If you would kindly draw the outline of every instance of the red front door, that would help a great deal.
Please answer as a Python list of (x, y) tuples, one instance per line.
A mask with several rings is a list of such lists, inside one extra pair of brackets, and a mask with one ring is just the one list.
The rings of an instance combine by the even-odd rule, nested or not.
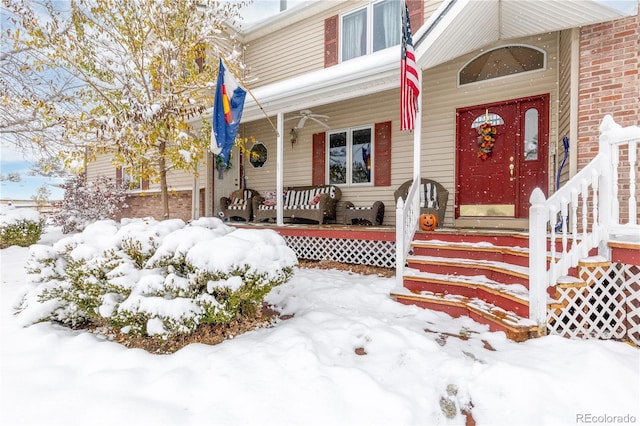
[[(457, 109), (457, 159), (456, 217), (501, 217), (528, 218), (529, 198), (534, 188), (539, 187), (547, 194), (548, 176), (548, 94), (539, 96)], [(491, 124), (495, 131), (495, 141), (490, 152), (481, 152), (479, 142), (479, 127), (486, 122)]]

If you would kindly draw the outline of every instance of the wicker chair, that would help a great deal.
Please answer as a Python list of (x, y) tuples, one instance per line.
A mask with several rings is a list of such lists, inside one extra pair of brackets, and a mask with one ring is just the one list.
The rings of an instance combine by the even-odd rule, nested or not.
[[(449, 191), (445, 189), (443, 185), (430, 179), (422, 178), (421, 181), (421, 188), (423, 196), (421, 194), (420, 213), (423, 214), (436, 214), (438, 221), (438, 227), (442, 226), (444, 222), (449, 193)], [(394, 193), (394, 197), (396, 202), (401, 196), (404, 201), (413, 182), (412, 180), (408, 180), (401, 185)]]
[(260, 194), (256, 191), (251, 189), (245, 188), (244, 190), (239, 189), (231, 193), (230, 197), (221, 197), (220, 202), (220, 211), (222, 214), (223, 219), (228, 220), (232, 218), (241, 219), (248, 222), (252, 219), (252, 198)]
[(345, 224), (365, 224), (369, 223), (372, 225), (381, 225), (383, 221), (385, 205), (380, 201), (376, 201), (370, 206), (356, 206), (350, 202), (345, 203)]
[[(335, 223), (336, 219), (336, 205), (341, 197), (341, 191), (339, 187), (332, 185), (322, 185), (318, 186), (305, 186), (288, 188), (285, 197), (283, 208), (283, 216), (294, 221), (313, 221), (319, 224), (328, 223)], [(254, 221), (258, 222), (266, 220), (275, 220), (277, 215), (276, 203), (268, 205), (264, 204), (265, 198), (258, 194), (253, 200)]]

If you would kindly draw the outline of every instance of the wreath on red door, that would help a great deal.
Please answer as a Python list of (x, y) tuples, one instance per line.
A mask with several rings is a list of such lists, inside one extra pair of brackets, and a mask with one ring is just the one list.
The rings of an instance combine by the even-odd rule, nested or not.
[(491, 156), (496, 140), (497, 128), (487, 121), (478, 127), (478, 146), (479, 144), (478, 153), (478, 157), (483, 160), (487, 160)]

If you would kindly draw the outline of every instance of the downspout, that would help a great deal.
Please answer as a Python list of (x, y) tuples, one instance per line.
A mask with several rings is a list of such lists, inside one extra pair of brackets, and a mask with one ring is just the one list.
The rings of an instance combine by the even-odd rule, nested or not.
[(580, 28), (573, 28), (571, 34), (571, 57), (570, 61), (571, 65), (570, 78), (570, 96), (569, 139), (575, 142), (570, 148), (569, 157), (569, 179), (577, 173), (578, 163), (578, 156), (577, 147), (578, 143), (579, 99), (580, 54)]

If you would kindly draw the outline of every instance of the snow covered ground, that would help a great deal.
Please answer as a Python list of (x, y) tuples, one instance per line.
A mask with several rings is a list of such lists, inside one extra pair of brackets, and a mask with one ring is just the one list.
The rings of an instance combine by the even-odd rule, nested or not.
[[(623, 343), (608, 341), (580, 341), (551, 336), (520, 343), (509, 342), (502, 333), (492, 333), (467, 318), (453, 319), (447, 315), (396, 303), (388, 297), (395, 280), (340, 271), (296, 269), (293, 279), (272, 291), (267, 300), (292, 317), (268, 328), (256, 330), (215, 346), (191, 345), (171, 355), (153, 355), (138, 349), (128, 349), (99, 336), (46, 323), (23, 328), (14, 314), (16, 302), (25, 291), (27, 248), (12, 247), (1, 250), (0, 319), (0, 425), (166, 425), (226, 424), (325, 425), (401, 425), (466, 424), (460, 408), (469, 408), (478, 425), (550, 424), (632, 424), (640, 422), (640, 350)], [(40, 243), (52, 244), (62, 236), (51, 228)], [(457, 408), (456, 417), (448, 419), (440, 406)], [(462, 332), (470, 337), (466, 341), (458, 336)]]

